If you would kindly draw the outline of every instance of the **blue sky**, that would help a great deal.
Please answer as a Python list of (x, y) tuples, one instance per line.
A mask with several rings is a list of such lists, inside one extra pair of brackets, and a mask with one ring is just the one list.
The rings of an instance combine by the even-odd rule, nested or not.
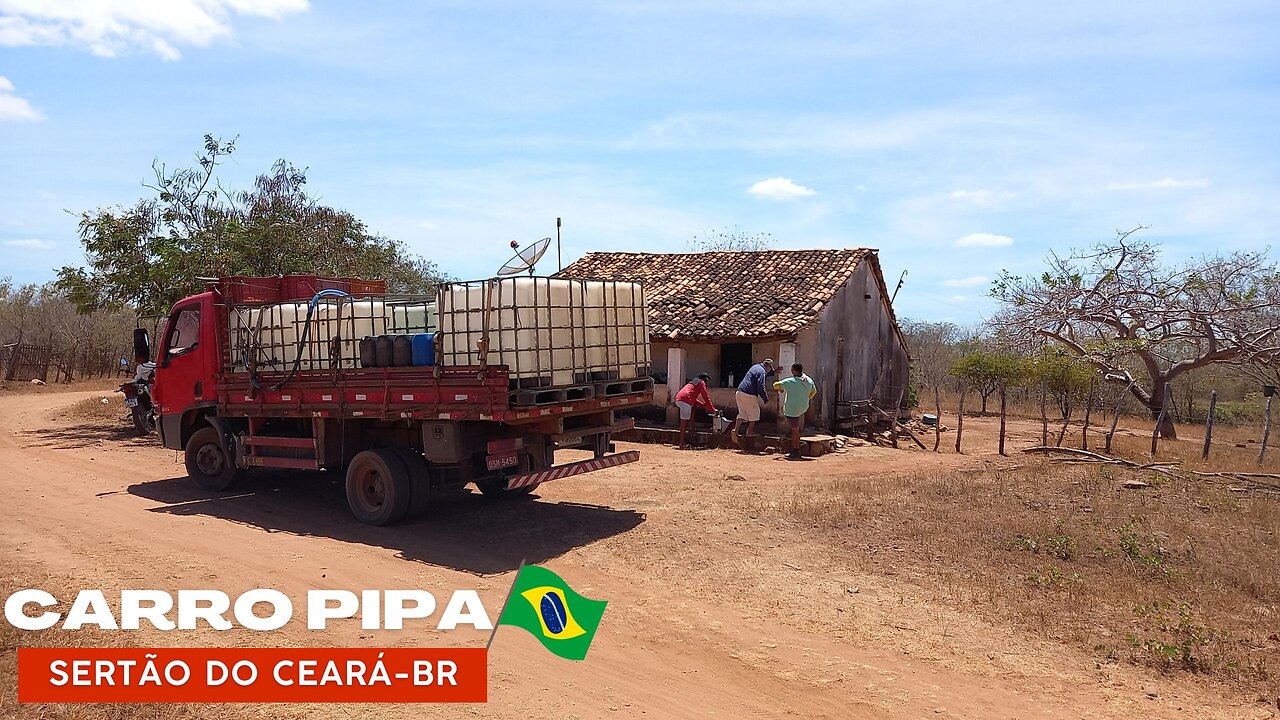
[(439, 2), (335, 3), (298, 0), (0, 0), (0, 276), (44, 282), (59, 265), (81, 261), (74, 212), (138, 200), (153, 157), (174, 165), (191, 161), (204, 133), (240, 137), (235, 158), (222, 172), (224, 184), (244, 184), (280, 156), (309, 169), (311, 191), (464, 278), (486, 276), (507, 259), (509, 242), (554, 235), (554, 217), (563, 216), (565, 262), (591, 250), (684, 251), (693, 237), (722, 227), (771, 234), (778, 248), (877, 246), (890, 285), (909, 271), (898, 301), (900, 316), (972, 323), (991, 310), (985, 287), (1000, 269), (1036, 272), (1048, 250), (1090, 244), (1142, 223), (1170, 258), (1274, 245), (1280, 216), (1280, 4), (1269, 2), (1066, 3), (766, 2)]

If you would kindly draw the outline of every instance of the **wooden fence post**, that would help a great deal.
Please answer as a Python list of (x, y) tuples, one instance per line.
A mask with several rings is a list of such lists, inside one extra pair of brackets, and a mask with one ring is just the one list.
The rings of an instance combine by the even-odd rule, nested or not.
[(1169, 411), (1169, 407), (1171, 404), (1171, 387), (1169, 383), (1165, 383), (1163, 390), (1162, 405), (1161, 410), (1156, 419), (1155, 425), (1153, 429), (1151, 445), (1151, 457), (1156, 457), (1160, 429)]
[(898, 425), (901, 412), (902, 403), (906, 393), (906, 386), (904, 385), (897, 397), (897, 400), (892, 410), (893, 414), (890, 430), (891, 430), (891, 440), (893, 448), (898, 449), (899, 445), (897, 423)]
[(1005, 453), (1006, 427), (1006, 387), (1003, 381), (1000, 385), (1000, 418), (999, 441), (999, 454), (1004, 457)]
[(1088, 433), (1096, 392), (1096, 377), (1091, 379), (1088, 395), (1086, 399), (1086, 406), (1082, 429), (1081, 446), (1081, 450), (1088, 450)]
[(1257, 462), (1259, 466), (1263, 465), (1266, 450), (1271, 430), (1271, 410), (1274, 393), (1267, 395), (1264, 419), (1264, 431)]
[(967, 388), (962, 386), (960, 395), (957, 428), (956, 435), (955, 450), (957, 454), (962, 454), (961, 444), (963, 429), (964, 410)]
[(942, 413), (940, 397), (940, 390), (936, 382), (934, 386), (935, 404), (935, 440), (933, 449), (934, 453), (939, 451), (941, 426), (942, 418)]
[(9, 364), (5, 370), (4, 379), (11, 382), (15, 376), (18, 364), (19, 357), (22, 346), (24, 328), (20, 327), (18, 333), (16, 341), (8, 357)]
[(45, 349), (42, 365), (39, 378), (43, 382), (47, 384), (49, 383), (48, 373), (51, 362), (52, 362), (53, 352), (52, 340), (50, 338), (50, 343)]
[(1202, 459), (1207, 459), (1210, 453), (1216, 406), (1216, 390), (1212, 390), (1210, 396), (1208, 414), (1206, 420), (1205, 437), (1202, 452)]
[(1118, 426), (1118, 421), (1124, 401), (1132, 389), (1135, 382), (1131, 381), (1118, 397), (1113, 414), (1113, 418), (1110, 430), (1106, 437), (1105, 446), (1105, 453), (1110, 453), (1112, 449), (1112, 442)]
[(1040, 413), (1042, 425), (1042, 429), (1041, 446), (1048, 446), (1048, 429), (1047, 406), (1047, 390), (1046, 383), (1042, 381), (1040, 397)]

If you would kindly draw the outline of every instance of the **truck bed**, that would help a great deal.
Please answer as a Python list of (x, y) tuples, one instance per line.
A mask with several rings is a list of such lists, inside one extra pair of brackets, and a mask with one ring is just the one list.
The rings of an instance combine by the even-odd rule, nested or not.
[[(547, 389), (534, 398), (509, 391), (509, 375), (503, 367), (464, 366), (460, 367), (411, 367), (343, 369), (328, 371), (299, 371), (279, 389), (269, 389), (286, 377), (286, 373), (257, 373), (258, 387), (254, 387), (247, 372), (223, 372), (218, 379), (219, 413), (226, 416), (317, 417), (377, 419), (405, 419), (477, 420), (516, 424), (535, 422), (551, 417), (587, 414), (645, 404), (652, 400), (652, 381), (645, 379), (601, 384), (599, 394), (589, 388)], [(535, 402), (516, 405), (517, 397)]]

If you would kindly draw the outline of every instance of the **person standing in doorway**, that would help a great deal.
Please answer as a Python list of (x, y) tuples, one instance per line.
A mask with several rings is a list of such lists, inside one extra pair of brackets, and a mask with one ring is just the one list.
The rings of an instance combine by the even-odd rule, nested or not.
[(711, 375), (702, 372), (698, 377), (686, 384), (676, 395), (675, 402), (679, 411), (679, 438), (677, 449), (686, 449), (685, 439), (695, 406), (701, 407), (709, 413), (715, 413), (716, 410), (709, 395), (708, 384)]
[[(735, 397), (738, 410), (738, 414), (732, 434), (733, 443), (738, 444), (740, 437), (750, 436), (756, 422), (760, 420), (762, 407), (768, 402), (766, 384), (768, 376), (772, 374), (774, 369), (774, 361), (767, 358), (751, 367), (739, 385)], [(742, 429), (745, 422), (746, 429), (744, 434)]]
[(791, 367), (792, 376), (774, 383), (773, 387), (783, 394), (783, 413), (790, 426), (790, 449), (787, 459), (800, 459), (800, 439), (805, 415), (809, 409), (811, 400), (816, 394), (816, 386), (813, 380), (804, 373), (802, 364), (794, 363)]

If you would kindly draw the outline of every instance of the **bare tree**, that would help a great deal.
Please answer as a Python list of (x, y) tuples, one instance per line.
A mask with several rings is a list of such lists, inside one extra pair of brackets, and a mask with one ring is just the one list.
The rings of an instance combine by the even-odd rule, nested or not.
[[(1160, 264), (1158, 247), (1132, 238), (1142, 227), (1119, 233), (1113, 242), (1063, 256), (1052, 253), (1043, 275), (1021, 277), (1003, 271), (991, 291), (1004, 305), (993, 321), (1002, 332), (1044, 337), (1091, 364), (1105, 376), (1126, 384), (1155, 419), (1161, 417), (1165, 385), (1183, 373), (1212, 364), (1280, 356), (1280, 273), (1264, 252), (1255, 251), (1209, 256), (1174, 268)], [(1160, 435), (1167, 438), (1176, 437), (1172, 413), (1165, 413)], [(1129, 363), (1135, 360), (1146, 376), (1146, 385), (1134, 381)]]
[(699, 236), (695, 235), (689, 244), (690, 249), (695, 252), (734, 251), (757, 251), (773, 249), (774, 243), (770, 233), (752, 233), (741, 231), (738, 226), (727, 229), (714, 229)]
[[(952, 323), (909, 321), (903, 321), (903, 329), (912, 352), (913, 365), (912, 376), (916, 381), (920, 390), (931, 390), (939, 426), (941, 422), (941, 389), (950, 379), (949, 370), (963, 351), (962, 341), (964, 336), (962, 329)], [(937, 451), (940, 444), (940, 427), (935, 426), (934, 450)]]

